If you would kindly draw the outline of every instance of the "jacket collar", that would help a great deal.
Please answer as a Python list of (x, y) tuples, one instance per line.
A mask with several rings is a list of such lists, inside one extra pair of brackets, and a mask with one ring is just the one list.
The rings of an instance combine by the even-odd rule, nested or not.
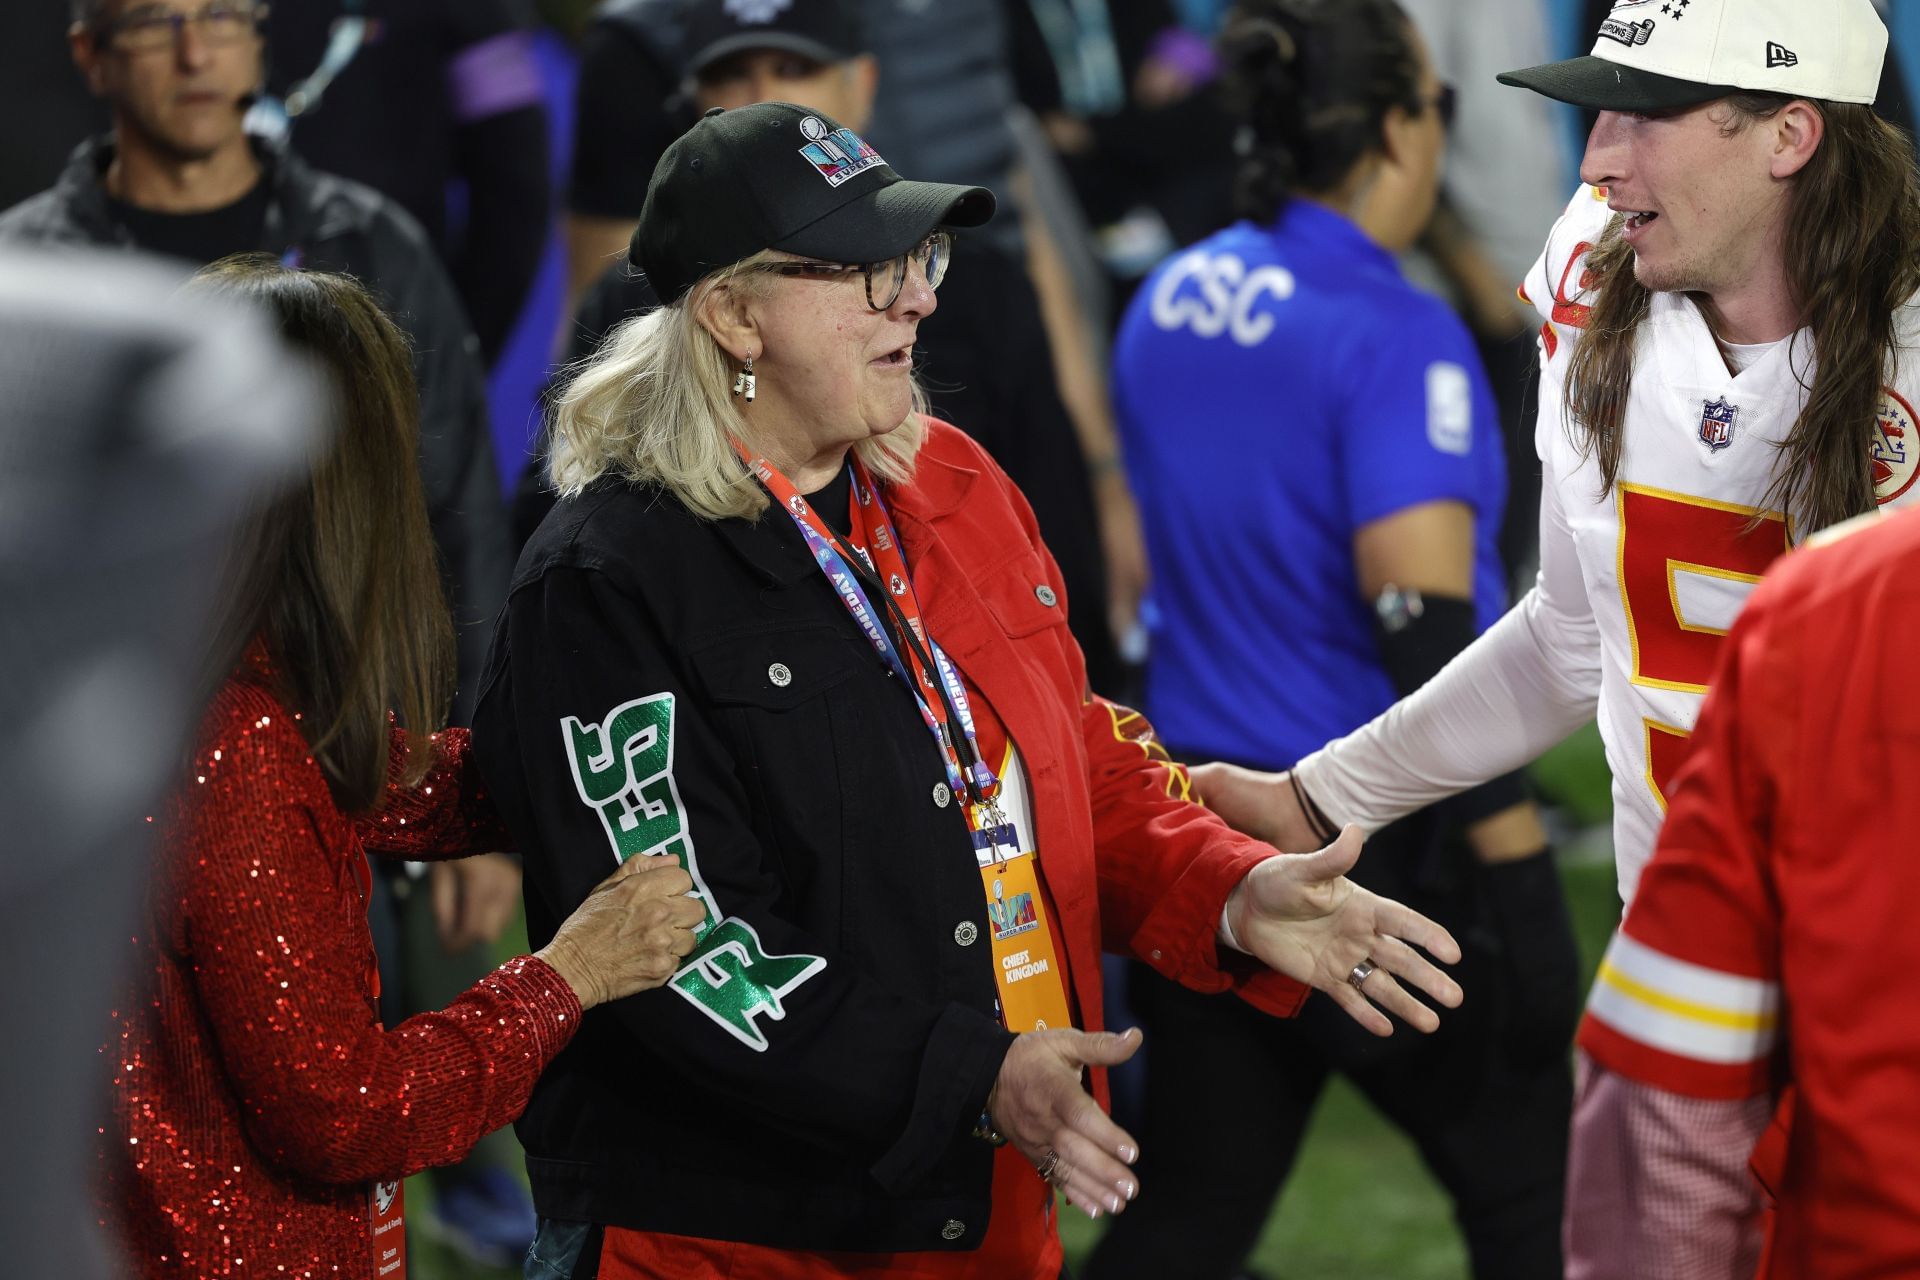
[(904, 486), (890, 486), (884, 491), (890, 510), (897, 520), (931, 526), (956, 512), (963, 504), (981, 474), (975, 469), (923, 453), (917, 460), (912, 480)]
[(770, 504), (753, 520), (730, 518), (714, 522), (722, 540), (772, 585), (788, 585), (820, 572), (801, 535), (785, 512)]
[[(930, 533), (937, 524), (960, 509), (980, 474), (977, 470), (923, 454), (916, 462), (913, 478), (905, 484), (887, 484), (882, 494), (910, 549), (925, 545), (924, 533)], [(789, 584), (820, 572), (803, 538), (786, 513), (770, 506), (756, 520), (728, 519), (715, 522), (724, 542), (773, 584)]]
[[(256, 134), (247, 139), (262, 169), (262, 180), (272, 191), (263, 243), (256, 248), (279, 255), (292, 246), (304, 244), (325, 230), (314, 222), (320, 202), (314, 199), (315, 173), (290, 151)], [(115, 135), (110, 131), (81, 143), (73, 152), (54, 187), (75, 225), (93, 242), (131, 244), (129, 233), (115, 220), (104, 177), (116, 154)]]

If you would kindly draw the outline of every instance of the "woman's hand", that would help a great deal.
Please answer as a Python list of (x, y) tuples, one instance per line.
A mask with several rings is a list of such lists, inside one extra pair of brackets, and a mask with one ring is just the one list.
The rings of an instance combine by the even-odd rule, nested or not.
[(1198, 798), (1234, 829), (1288, 852), (1308, 852), (1320, 849), (1322, 842), (1300, 803), (1288, 773), (1266, 773), (1220, 762), (1193, 766), (1188, 770)]
[(583, 1010), (662, 985), (678, 969), (678, 960), (691, 952), (696, 942), (694, 928), (706, 918), (704, 904), (686, 896), (694, 887), (690, 875), (671, 857), (634, 857), (599, 884), (562, 924), (550, 943), (536, 954), (553, 967), (574, 990)]
[(1130, 1059), (1143, 1040), (1139, 1029), (1091, 1034), (1067, 1028), (1020, 1034), (1006, 1056), (986, 1107), (998, 1131), (1091, 1218), (1122, 1211), (1138, 1192), (1138, 1183), (1128, 1166), (1138, 1158), (1138, 1144), (1106, 1115), (1081, 1085), (1082, 1069), (1089, 1065), (1113, 1066)]
[[(1460, 1005), (1460, 987), (1413, 948), (1418, 945), (1447, 964), (1460, 961), (1460, 946), (1442, 926), (1398, 903), (1378, 896), (1344, 877), (1359, 858), (1364, 839), (1360, 827), (1348, 825), (1333, 845), (1313, 854), (1282, 854), (1258, 863), (1228, 898), (1227, 918), (1240, 944), (1275, 970), (1326, 993), (1363, 1027), (1380, 1036), (1391, 1035), (1392, 1025), (1376, 1004), (1426, 1033), (1439, 1027), (1438, 1014), (1414, 998), (1396, 979), (1403, 979), (1446, 1007)], [(1362, 965), (1373, 966), (1356, 984), (1352, 979)]]

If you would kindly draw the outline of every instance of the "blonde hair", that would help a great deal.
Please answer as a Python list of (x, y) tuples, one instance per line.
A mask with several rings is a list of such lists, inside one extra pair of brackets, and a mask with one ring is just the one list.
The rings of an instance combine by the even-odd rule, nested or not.
[[(672, 492), (691, 512), (704, 519), (756, 518), (770, 499), (733, 450), (733, 439), (762, 450), (767, 442), (756, 438), (749, 409), (732, 395), (733, 359), (696, 319), (702, 303), (720, 285), (762, 294), (773, 278), (746, 268), (781, 256), (765, 251), (706, 277), (680, 299), (623, 322), (612, 330), (595, 353), (573, 367), (570, 380), (555, 401), (548, 475), (553, 488), (563, 497), (575, 495), (603, 476), (614, 473), (635, 484), (656, 484)], [(859, 442), (853, 449), (877, 480), (896, 483), (908, 481), (925, 432), (926, 395), (915, 376), (909, 415), (895, 431)]]

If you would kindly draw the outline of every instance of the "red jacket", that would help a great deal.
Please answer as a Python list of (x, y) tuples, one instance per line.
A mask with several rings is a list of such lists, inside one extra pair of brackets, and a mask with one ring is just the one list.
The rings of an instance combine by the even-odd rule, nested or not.
[(111, 1105), (101, 1142), (104, 1212), (140, 1277), (376, 1276), (369, 1208), (374, 1185), (459, 1159), (478, 1139), (519, 1114), (540, 1071), (573, 1036), (581, 1013), (573, 991), (546, 963), (526, 956), (504, 965), (440, 1012), (418, 1015), (389, 1033), (376, 1021), (363, 844), (413, 859), (511, 848), (475, 783), (462, 729), (438, 735), (440, 761), (415, 791), (392, 790), (380, 814), (357, 823), (338, 809), (295, 721), (253, 671), (226, 684), (204, 718), (188, 781), (166, 810), (143, 930), (131, 943), (137, 984), (113, 1015), (117, 1034), (104, 1050), (112, 1070)]

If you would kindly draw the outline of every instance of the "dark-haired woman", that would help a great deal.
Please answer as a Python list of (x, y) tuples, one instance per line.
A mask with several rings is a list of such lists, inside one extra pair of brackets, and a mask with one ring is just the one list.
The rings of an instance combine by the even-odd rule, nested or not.
[(212, 266), (195, 287), (250, 299), (332, 378), (340, 410), (308, 481), (263, 508), (231, 565), (209, 673), (219, 682), (180, 789), (167, 806), (145, 921), (134, 943), (137, 986), (115, 1013), (110, 1119), (102, 1131), (103, 1206), (136, 1274), (147, 1277), (250, 1275), (389, 1277), (405, 1274), (399, 1178), (461, 1157), (477, 1139), (518, 1116), (540, 1071), (570, 1042), (585, 1009), (662, 982), (693, 943), (689, 876), (669, 861), (622, 869), (590, 894), (541, 952), (509, 961), (442, 1010), (382, 1031), (374, 1012), (379, 980), (366, 918), (367, 849), (412, 858), (445, 858), (508, 846), (471, 769), (464, 730), (439, 731), (451, 696), (452, 635), (435, 568), (416, 458), (417, 404), (404, 337), (355, 281), (246, 260)]
[[(1237, 761), (1271, 771), (1367, 721), (1427, 679), (1505, 608), (1497, 544), (1505, 484), (1497, 417), (1471, 336), (1450, 311), (1403, 280), (1393, 257), (1418, 238), (1434, 206), (1450, 98), (1412, 28), (1392, 0), (1247, 0), (1232, 13), (1221, 42), (1228, 88), (1243, 125), (1239, 223), (1165, 262), (1137, 294), (1116, 344), (1116, 396), (1156, 577), (1147, 707), (1177, 758)], [(1288, 1023), (1254, 1016), (1242, 1004), (1181, 989), (1136, 965), (1131, 999), (1149, 1034), (1142, 1178), (1161, 1190), (1116, 1223), (1089, 1268), (1090, 1276), (1232, 1276), (1254, 1243), (1329, 1077), (1342, 1074), (1409, 1134), (1452, 1198), (1479, 1277), (1559, 1275), (1558, 1230), (1570, 1082), (1566, 1053), (1577, 1002), (1570, 938), (1542, 828), (1514, 778), (1376, 832), (1356, 877), (1417, 905), (1464, 939), (1473, 1001), (1432, 1039), (1356, 1037), (1312, 1005)]]

